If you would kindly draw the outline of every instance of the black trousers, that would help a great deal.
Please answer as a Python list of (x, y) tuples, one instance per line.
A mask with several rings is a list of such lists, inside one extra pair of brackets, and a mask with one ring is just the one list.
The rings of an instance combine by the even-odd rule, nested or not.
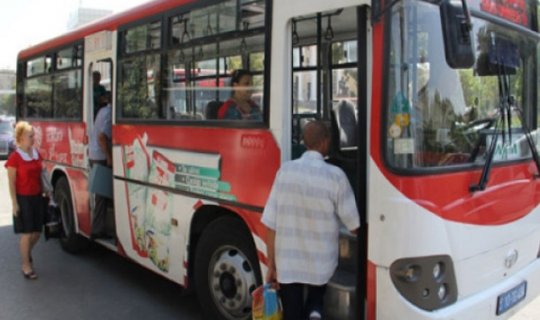
[[(322, 314), (324, 297), (326, 290), (326, 285), (321, 286), (317, 286), (298, 283), (286, 284), (280, 283), (280, 296), (283, 308), (283, 320), (299, 320), (308, 319), (309, 315), (312, 311), (317, 311)], [(304, 299), (305, 288), (307, 288), (307, 299)]]
[[(92, 218), (92, 234), (98, 235), (100, 234), (104, 234), (106, 230), (106, 216), (110, 199), (97, 194), (95, 194), (95, 206)], [(98, 164), (105, 166), (107, 166), (107, 160), (90, 160), (91, 165)]]

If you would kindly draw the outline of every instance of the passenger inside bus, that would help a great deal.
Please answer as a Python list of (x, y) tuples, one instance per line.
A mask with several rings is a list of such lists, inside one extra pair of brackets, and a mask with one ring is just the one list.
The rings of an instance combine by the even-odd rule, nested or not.
[(252, 96), (253, 77), (250, 71), (242, 69), (238, 69), (232, 73), (231, 78), (232, 95), (220, 108), (218, 112), (218, 119), (237, 120), (249, 120), (262, 121), (262, 115), (261, 108), (253, 101)]
[[(90, 140), (89, 157), (91, 165), (94, 166), (98, 164), (103, 166), (112, 167), (112, 145), (111, 141), (112, 133), (112, 120), (111, 95), (110, 91), (106, 91), (98, 98), (100, 108), (95, 120), (94, 127)], [(96, 193), (95, 196), (95, 205), (94, 214), (92, 220), (92, 230), (91, 239), (103, 238), (102, 239), (110, 238), (106, 231), (106, 222), (108, 207), (111, 207), (111, 200), (104, 196)]]
[(106, 93), (106, 88), (102, 85), (100, 84), (101, 80), (101, 73), (98, 71), (93, 71), (92, 75), (93, 83), (93, 90), (94, 112), (94, 121), (97, 116), (98, 112), (100, 108), (100, 103), (99, 99)]

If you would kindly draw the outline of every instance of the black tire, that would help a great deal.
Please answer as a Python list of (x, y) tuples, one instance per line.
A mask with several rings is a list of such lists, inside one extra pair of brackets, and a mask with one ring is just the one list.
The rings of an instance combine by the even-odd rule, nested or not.
[(197, 245), (194, 266), (195, 289), (204, 314), (206, 319), (238, 320), (251, 319), (251, 292), (261, 284), (261, 274), (254, 244), (249, 231), (241, 220), (233, 217), (222, 217), (209, 224), (203, 232)]
[(60, 210), (62, 223), (64, 231), (64, 236), (59, 239), (62, 249), (71, 254), (76, 254), (81, 252), (88, 248), (90, 242), (87, 239), (76, 233), (76, 229), (71, 194), (68, 182), (65, 177), (60, 177), (55, 186), (55, 200), (58, 205)]

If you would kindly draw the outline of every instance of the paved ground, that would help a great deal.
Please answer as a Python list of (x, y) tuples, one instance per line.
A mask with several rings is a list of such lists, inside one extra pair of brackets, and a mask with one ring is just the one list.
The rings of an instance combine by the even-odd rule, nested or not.
[[(0, 253), (0, 320), (24, 320), (28, 319), (51, 320), (92, 320), (97, 319), (108, 320), (169, 319), (202, 320), (199, 303), (194, 296), (184, 296), (180, 287), (100, 247), (93, 248), (84, 254), (75, 256), (64, 253), (55, 241), (41, 241), (36, 248), (34, 255), (36, 270), (40, 277), (37, 281), (24, 280), (20, 271), (19, 256), (17, 250), (17, 237), (12, 233), (11, 220), (11, 205), (8, 194), (6, 172), (4, 168), (4, 162), (0, 160)], [(540, 297), (513, 317), (512, 320), (540, 320)]]
[(70, 255), (62, 251), (58, 243), (53, 240), (46, 242), (42, 240), (37, 246), (33, 255), (39, 279), (35, 281), (25, 280), (21, 274), (17, 244), (17, 237), (12, 233), (11, 218), (11, 207), (7, 187), (6, 172), (3, 166), (4, 162), (0, 160), (0, 253), (0, 320), (25, 320), (29, 319), (50, 320), (90, 320), (101, 319), (106, 320), (171, 319), (202, 320), (200, 307), (194, 295), (185, 297), (180, 287), (129, 261), (101, 247), (96, 247), (81, 255)]

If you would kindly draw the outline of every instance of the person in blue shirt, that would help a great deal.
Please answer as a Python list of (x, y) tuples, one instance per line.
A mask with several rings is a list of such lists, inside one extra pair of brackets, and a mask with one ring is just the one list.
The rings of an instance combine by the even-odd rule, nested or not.
[[(112, 121), (111, 94), (108, 90), (99, 98), (100, 108), (96, 117), (92, 133), (90, 136), (89, 153), (89, 159), (92, 167), (97, 164), (108, 167), (112, 167)], [(91, 239), (102, 238), (109, 238), (105, 230), (107, 209), (109, 205), (110, 199), (96, 193), (95, 198), (95, 203), (94, 214), (92, 218), (92, 230)]]

